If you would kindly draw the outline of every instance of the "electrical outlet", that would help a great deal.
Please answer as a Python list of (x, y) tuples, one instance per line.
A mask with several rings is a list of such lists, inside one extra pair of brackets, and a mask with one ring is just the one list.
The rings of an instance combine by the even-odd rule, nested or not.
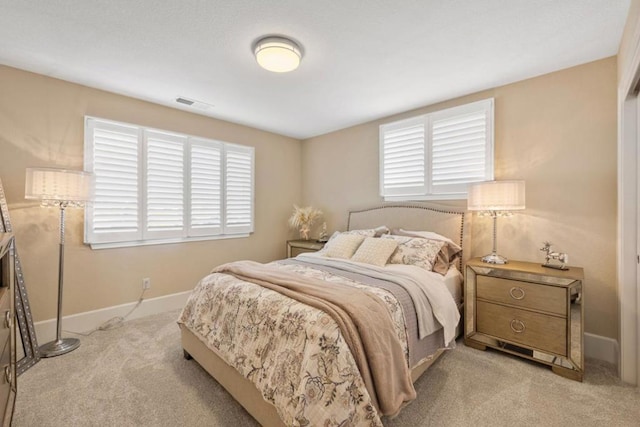
[(142, 282), (142, 286), (144, 290), (149, 289), (151, 287), (151, 283), (150, 278), (143, 278)]

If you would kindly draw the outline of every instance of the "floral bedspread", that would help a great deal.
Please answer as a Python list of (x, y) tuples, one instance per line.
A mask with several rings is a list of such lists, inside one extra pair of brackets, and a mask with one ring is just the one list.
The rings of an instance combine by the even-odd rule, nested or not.
[[(379, 416), (372, 403), (353, 357), (334, 320), (323, 312), (258, 285), (242, 281), (229, 275), (214, 273), (203, 278), (195, 288), (178, 320), (242, 375), (254, 383), (265, 399), (274, 405), (285, 424), (291, 426), (383, 426)], [(305, 265), (273, 262), (272, 265), (307, 276), (331, 282), (339, 282), (363, 288), (379, 296), (389, 308), (398, 336), (408, 361), (408, 350), (403, 310), (391, 292), (369, 286)]]

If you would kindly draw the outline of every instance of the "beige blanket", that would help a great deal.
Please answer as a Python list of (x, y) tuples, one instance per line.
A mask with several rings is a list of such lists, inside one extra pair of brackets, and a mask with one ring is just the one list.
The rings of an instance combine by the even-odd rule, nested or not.
[(331, 316), (338, 324), (353, 355), (372, 400), (383, 415), (393, 416), (408, 402), (415, 399), (416, 395), (401, 345), (396, 335), (386, 306), (377, 297), (357, 288), (333, 283), (329, 286), (323, 281), (294, 274), (251, 261), (241, 261), (220, 266), (212, 272), (229, 274), (241, 279), (276, 291), (296, 300), (322, 310)]

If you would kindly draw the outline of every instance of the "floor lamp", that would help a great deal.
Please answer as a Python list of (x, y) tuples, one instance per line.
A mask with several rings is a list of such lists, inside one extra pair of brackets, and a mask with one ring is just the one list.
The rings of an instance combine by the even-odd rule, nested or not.
[(25, 198), (41, 200), (42, 206), (49, 207), (60, 207), (60, 232), (59, 255), (58, 288), (57, 323), (56, 339), (41, 346), (40, 353), (42, 357), (53, 357), (67, 353), (79, 347), (80, 343), (79, 339), (73, 338), (61, 338), (62, 321), (61, 323), (62, 310), (64, 265), (65, 223), (65, 210), (70, 207), (83, 207), (86, 201), (90, 200), (92, 184), (92, 174), (82, 171), (46, 168), (26, 168), (26, 175)]
[(482, 258), (483, 262), (494, 264), (504, 264), (508, 263), (507, 258), (497, 254), (497, 216), (510, 216), (512, 211), (525, 209), (525, 181), (489, 181), (470, 184), (468, 192), (468, 210), (473, 211), (481, 211), (493, 218), (493, 248), (491, 253)]

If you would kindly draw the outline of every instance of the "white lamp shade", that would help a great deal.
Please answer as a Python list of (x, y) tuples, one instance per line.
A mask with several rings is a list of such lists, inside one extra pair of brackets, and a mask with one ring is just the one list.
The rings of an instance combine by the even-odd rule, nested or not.
[(503, 211), (520, 210), (525, 209), (525, 182), (520, 180), (509, 180), (507, 181), (490, 181), (471, 184), (468, 190), (468, 209), (474, 211)]
[(301, 49), (296, 43), (288, 39), (280, 37), (268, 37), (258, 41), (254, 47), (254, 54), (259, 65), (267, 70), (280, 73), (292, 71), (298, 68), (302, 57)]
[(26, 168), (25, 199), (52, 200), (57, 201), (78, 202), (87, 201), (91, 199), (92, 180), (92, 174), (83, 171), (48, 168)]

